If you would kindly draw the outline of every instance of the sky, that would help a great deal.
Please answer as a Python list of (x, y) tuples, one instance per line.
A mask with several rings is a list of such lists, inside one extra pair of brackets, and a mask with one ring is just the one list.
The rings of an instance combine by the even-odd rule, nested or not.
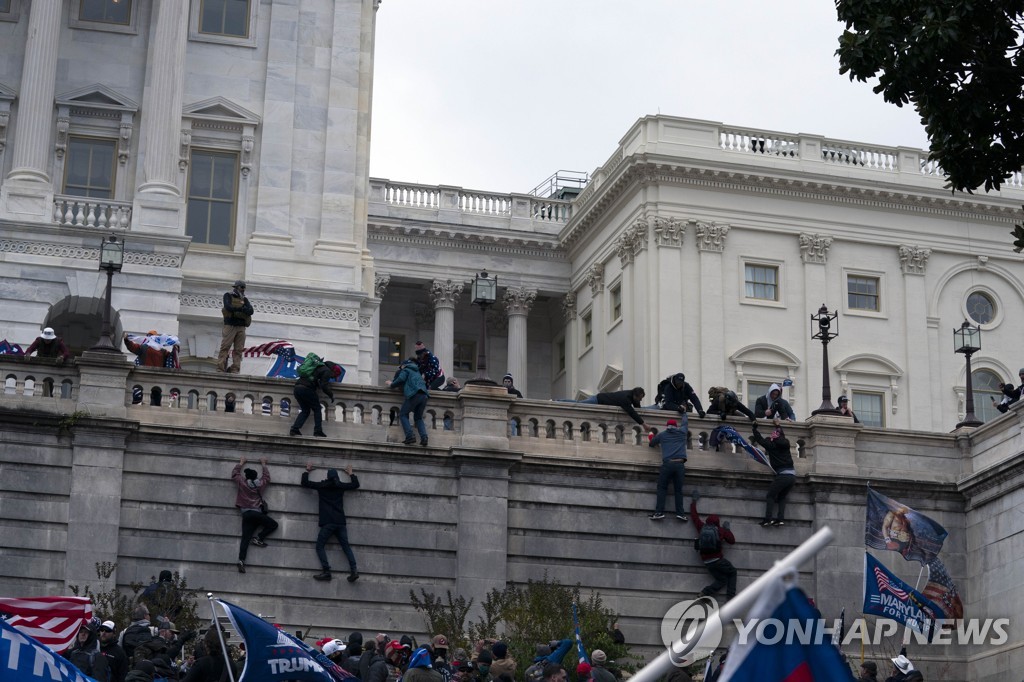
[(659, 114), (714, 121), (759, 130), (822, 135), (830, 139), (926, 149), (929, 143), (916, 111), (885, 103), (869, 83), (856, 83), (840, 73), (835, 52), (842, 29), (830, 0), (383, 0), (377, 14), (370, 170), (372, 177), (432, 185), (442, 184), (499, 193), (528, 192), (558, 170), (592, 172), (609, 158), (631, 125), (642, 116)]

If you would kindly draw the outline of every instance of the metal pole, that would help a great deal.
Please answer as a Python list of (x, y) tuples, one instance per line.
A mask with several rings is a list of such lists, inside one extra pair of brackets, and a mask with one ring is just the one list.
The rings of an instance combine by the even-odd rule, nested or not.
[(233, 667), (228, 653), (228, 649), (223, 637), (214, 605), (213, 597), (213, 593), (211, 592), (206, 594), (210, 603), (213, 616), (213, 626), (216, 630), (221, 645), (227, 671), (230, 682), (235, 682), (233, 674)]
[(112, 305), (112, 282), (113, 268), (105, 268), (107, 275), (107, 281), (105, 293), (105, 300), (102, 321), (101, 336), (97, 343), (89, 350), (100, 351), (109, 351), (118, 352), (111, 337), (111, 326), (110, 313)]
[(820, 407), (812, 412), (812, 415), (823, 414), (838, 414), (838, 410), (833, 404), (831, 400), (831, 392), (828, 353), (827, 349), (829, 340), (827, 336), (822, 335), (823, 351), (823, 367), (822, 400)]
[(484, 379), (487, 377), (486, 344), (486, 338), (487, 334), (486, 325), (486, 313), (487, 305), (483, 303), (480, 304), (481, 314), (481, 321), (480, 332), (478, 342), (479, 346), (477, 356), (477, 368), (476, 379)]
[(973, 386), (971, 370), (971, 352), (965, 352), (966, 362), (966, 412), (964, 420), (957, 424), (956, 429), (964, 426), (975, 427), (979, 426), (984, 423), (975, 416), (975, 409), (973, 393)]
[[(701, 646), (702, 642), (719, 641), (723, 631), (723, 624), (739, 618), (748, 611), (761, 591), (771, 582), (812, 558), (832, 541), (834, 534), (828, 526), (822, 528), (743, 590), (719, 609), (708, 616), (696, 646), (692, 646), (691, 638), (697, 633), (698, 624), (692, 625), (687, 633), (686, 642), (679, 640), (673, 644), (672, 650), (680, 654), (710, 646)], [(665, 651), (631, 678), (631, 682), (657, 682), (674, 668), (671, 652)]]

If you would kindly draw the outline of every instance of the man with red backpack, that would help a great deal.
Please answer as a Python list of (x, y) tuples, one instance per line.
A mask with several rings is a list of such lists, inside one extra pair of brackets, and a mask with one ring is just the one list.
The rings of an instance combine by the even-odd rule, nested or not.
[(726, 598), (730, 599), (736, 595), (737, 587), (737, 570), (722, 554), (723, 541), (734, 544), (735, 540), (727, 521), (720, 525), (720, 518), (716, 515), (709, 515), (702, 521), (697, 510), (697, 501), (700, 497), (699, 491), (695, 489), (692, 494), (693, 498), (690, 509), (690, 516), (696, 527), (698, 535), (694, 542), (694, 546), (709, 573), (715, 578), (714, 582), (701, 590), (700, 596), (708, 596), (716, 594), (724, 587), (726, 588)]

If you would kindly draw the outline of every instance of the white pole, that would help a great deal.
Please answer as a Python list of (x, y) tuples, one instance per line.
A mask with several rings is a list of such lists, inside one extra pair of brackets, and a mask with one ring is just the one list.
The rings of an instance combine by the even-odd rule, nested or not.
[[(711, 614), (703, 624), (704, 628), (696, 644), (692, 641), (699, 624), (694, 624), (688, 629), (685, 641), (681, 639), (673, 644), (672, 650), (679, 656), (702, 648), (711, 648), (701, 643), (713, 641), (717, 643), (721, 638), (723, 630), (723, 623), (730, 622), (746, 613), (753, 604), (761, 590), (769, 583), (779, 578), (782, 574), (794, 569), (816, 555), (833, 539), (834, 534), (828, 526), (822, 528), (743, 590), (719, 609)], [(657, 682), (674, 668), (671, 652), (665, 651), (631, 678), (631, 682)]]
[(223, 637), (214, 605), (213, 597), (213, 593), (207, 593), (207, 597), (210, 603), (213, 616), (213, 626), (216, 630), (222, 648), (222, 652), (224, 657), (226, 669), (230, 682), (235, 682), (233, 674), (233, 669), (227, 647)]

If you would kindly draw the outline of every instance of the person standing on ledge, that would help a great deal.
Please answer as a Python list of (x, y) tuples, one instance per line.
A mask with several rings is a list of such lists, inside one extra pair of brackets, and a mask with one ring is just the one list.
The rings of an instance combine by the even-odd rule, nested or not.
[[(242, 280), (236, 280), (231, 291), (224, 294), (222, 312), (224, 323), (217, 367), (218, 371), (230, 373), (239, 373), (246, 336), (246, 329), (251, 323), (251, 318), (254, 311), (252, 306), (245, 295), (246, 283)], [(227, 362), (230, 350), (232, 354), (232, 363), (229, 369)]]

